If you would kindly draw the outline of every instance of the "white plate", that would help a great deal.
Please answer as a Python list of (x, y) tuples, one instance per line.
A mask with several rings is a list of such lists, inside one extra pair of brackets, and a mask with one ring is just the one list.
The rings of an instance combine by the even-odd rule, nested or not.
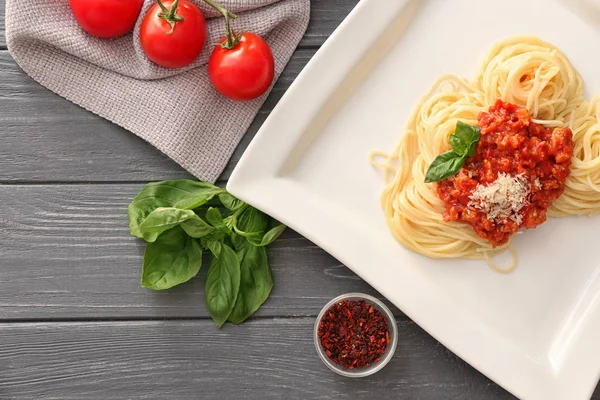
[(499, 39), (518, 34), (533, 34), (562, 48), (585, 79), (587, 94), (600, 92), (600, 20), (596, 4), (573, 0), (505, 0), (498, 2), (475, 0), (363, 0), (317, 53), (283, 97), (245, 153), (230, 180), (227, 188), (235, 195), (289, 225), (348, 266), (450, 350), (521, 399), (576, 400), (590, 398), (600, 376), (600, 220), (596, 218), (557, 218), (515, 239), (520, 258), (518, 270), (506, 276), (494, 273), (482, 261), (432, 260), (406, 250), (394, 240), (385, 223), (378, 199), (384, 184), (382, 174), (369, 165), (367, 157), (370, 150), (392, 150), (397, 143), (409, 114), (438, 75), (449, 72), (472, 78), (486, 50)]

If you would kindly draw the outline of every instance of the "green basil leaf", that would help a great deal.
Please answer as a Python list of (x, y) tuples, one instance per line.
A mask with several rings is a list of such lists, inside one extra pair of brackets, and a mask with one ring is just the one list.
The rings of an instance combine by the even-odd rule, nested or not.
[(206, 243), (206, 247), (210, 250), (215, 257), (217, 257), (220, 255), (222, 248), (222, 242), (221, 242), (217, 240), (208, 240)]
[(223, 225), (225, 225), (229, 230), (233, 230), (235, 222), (236, 217), (235, 214), (232, 214), (223, 219)]
[(215, 324), (219, 328), (226, 322), (234, 307), (238, 295), (240, 284), (240, 264), (237, 254), (228, 246), (223, 243), (219, 257), (212, 257), (205, 284), (205, 300), (206, 306)]
[(263, 235), (262, 232), (246, 232), (239, 230), (238, 229), (234, 227), (234, 231), (236, 234), (245, 238), (250, 242), (253, 243), (260, 243), (262, 239)]
[(285, 230), (286, 226), (282, 224), (276, 226), (267, 232), (260, 240), (256, 240), (254, 237), (248, 236), (246, 237), (248, 241), (255, 246), (263, 247), (269, 245), (275, 241)]
[(190, 236), (194, 238), (202, 238), (212, 233), (214, 228), (199, 217), (200, 216), (194, 215), (196, 216), (181, 223), (181, 226), (186, 233)]
[(469, 144), (464, 142), (462, 139), (454, 134), (452, 134), (449, 138), (449, 142), (451, 146), (453, 151), (460, 156), (462, 156), (467, 153), (469, 148)]
[(283, 224), (279, 224), (267, 232), (263, 238), (262, 243), (261, 241), (261, 246), (267, 246), (271, 244), (281, 236), (286, 229), (287, 227)]
[(196, 240), (190, 237), (178, 226), (163, 233), (155, 242), (147, 244), (144, 256), (144, 260), (141, 283), (143, 287), (156, 290), (162, 290), (167, 289), (185, 282), (195, 277), (201, 268), (202, 260), (202, 250)]
[(476, 131), (476, 133), (473, 137), (471, 142), (469, 146), (469, 151), (468, 149), (467, 157), (472, 157), (474, 154), (476, 150), (478, 144), (480, 140), (480, 129), (479, 127), (475, 127)]
[(215, 228), (212, 230), (210, 234), (205, 237), (206, 241), (211, 240), (222, 241), (228, 236), (230, 232), (227, 231), (225, 227), (221, 227), (221, 229)]
[(458, 120), (455, 131), (450, 137), (449, 141), (453, 151), (460, 156), (469, 157), (473, 155), (477, 144), (480, 138), (480, 131), (478, 126), (471, 126), (459, 121)]
[(203, 182), (197, 182), (205, 186), (205, 189), (194, 196), (187, 197), (180, 200), (174, 206), (178, 208), (189, 209), (194, 209), (199, 207), (205, 204), (215, 196), (224, 192), (226, 189), (219, 188), (213, 185)]
[(469, 126), (459, 121), (456, 126), (455, 131), (451, 134), (449, 138), (449, 142), (451, 146), (453, 151), (460, 156), (463, 156), (467, 154), (469, 147), (470, 139), (468, 130)]
[(255, 313), (268, 298), (274, 285), (271, 269), (268, 263), (265, 247), (248, 246), (243, 253), (243, 257), (241, 263), (241, 277), (239, 293), (232, 311), (228, 319), (232, 323), (239, 324)]
[(185, 210), (169, 207), (159, 207), (150, 213), (146, 219), (140, 224), (139, 228), (148, 242), (154, 242), (160, 234), (182, 223), (183, 222), (193, 218), (198, 218), (196, 214), (191, 210)]
[(231, 240), (235, 250), (238, 251), (242, 250), (246, 245), (248, 243), (244, 236), (240, 235), (234, 232), (231, 236)]
[(130, 226), (130, 231), (132, 235), (145, 240), (155, 240), (159, 236), (155, 232), (145, 233), (139, 227), (149, 215), (156, 209), (162, 207), (171, 207), (183, 209), (192, 209), (202, 205), (211, 199), (216, 195), (224, 192), (225, 190), (207, 183), (190, 180), (171, 180), (167, 181), (148, 183), (133, 200), (128, 207), (128, 214)]
[(429, 167), (426, 174), (425, 181), (427, 183), (436, 182), (452, 176), (459, 172), (463, 165), (465, 158), (460, 156), (452, 151), (449, 151), (436, 157)]
[(249, 207), (241, 213), (236, 219), (234, 227), (236, 231), (249, 233), (252, 232), (259, 232), (262, 234), (266, 230), (268, 225), (269, 217), (264, 214), (253, 207)]
[(215, 227), (221, 227), (223, 224), (224, 226), (223, 219), (221, 212), (216, 208), (212, 207), (211, 206), (206, 213), (206, 218), (209, 223)]
[(465, 159), (472, 156), (475, 153), (477, 145), (480, 139), (480, 130), (478, 126), (471, 126), (459, 121), (458, 120), (455, 131), (449, 138), (450, 145), (452, 146), (452, 150), (439, 155), (428, 168), (425, 179), (426, 183), (436, 182), (455, 175), (459, 172), (464, 165)]
[(231, 211), (235, 211), (239, 209), (246, 204), (246, 203), (236, 198), (230, 194), (228, 193), (221, 193), (218, 197), (224, 207)]

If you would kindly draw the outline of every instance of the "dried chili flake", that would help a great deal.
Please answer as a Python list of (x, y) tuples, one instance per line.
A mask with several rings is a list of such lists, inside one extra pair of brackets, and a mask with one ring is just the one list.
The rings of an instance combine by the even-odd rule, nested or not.
[(326, 355), (333, 361), (345, 369), (364, 368), (368, 367), (375, 363), (379, 362), (381, 357), (385, 352), (390, 342), (389, 337), (389, 329), (387, 319), (375, 308), (363, 300), (346, 300), (335, 303), (324, 315), (319, 324), (318, 335), (322, 347)]

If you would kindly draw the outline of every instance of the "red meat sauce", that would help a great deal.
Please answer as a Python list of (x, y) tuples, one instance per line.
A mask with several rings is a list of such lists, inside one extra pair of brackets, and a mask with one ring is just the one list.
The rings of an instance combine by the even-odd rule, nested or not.
[[(549, 129), (532, 121), (528, 111), (515, 105), (498, 100), (487, 112), (482, 112), (477, 116), (481, 135), (474, 155), (465, 161), (464, 167), (457, 175), (439, 182), (437, 189), (438, 196), (446, 203), (446, 210), (443, 216), (446, 221), (461, 221), (470, 225), (480, 237), (486, 239), (495, 247), (506, 243), (511, 235), (524, 228), (532, 229), (546, 221), (546, 211), (550, 204), (562, 194), (566, 180), (570, 173), (571, 161), (574, 146), (571, 129), (567, 128), (559, 128)], [(470, 205), (472, 194), (478, 184), (487, 185), (495, 181), (500, 173), (504, 173), (514, 176), (521, 174), (529, 184), (530, 190), (524, 206), (518, 211), (522, 218), (520, 225), (512, 219), (506, 218), (500, 221), (488, 219), (486, 213)]]

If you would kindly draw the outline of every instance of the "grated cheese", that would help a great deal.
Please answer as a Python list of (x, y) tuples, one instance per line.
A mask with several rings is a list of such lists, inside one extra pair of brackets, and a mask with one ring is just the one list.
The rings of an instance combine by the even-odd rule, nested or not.
[(478, 184), (470, 197), (470, 201), (468, 205), (485, 213), (489, 220), (495, 222), (502, 222), (509, 218), (519, 225), (522, 223), (522, 217), (519, 212), (522, 208), (528, 204), (528, 196), (530, 192), (530, 186), (526, 177), (522, 174), (514, 176), (504, 173), (500, 173), (495, 181), (487, 185)]

